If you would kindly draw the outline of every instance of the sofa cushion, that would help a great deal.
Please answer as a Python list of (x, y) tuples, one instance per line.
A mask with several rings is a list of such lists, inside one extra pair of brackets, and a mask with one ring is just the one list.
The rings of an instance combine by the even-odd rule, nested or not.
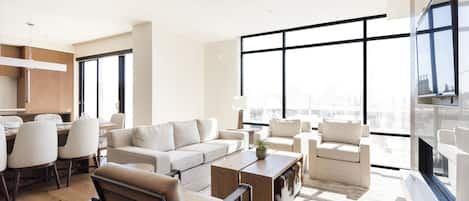
[(196, 120), (189, 120), (191, 121), (176, 122), (172, 122), (174, 129), (174, 135), (175, 147), (178, 148), (189, 145), (193, 144), (200, 143), (200, 137), (198, 129)]
[(173, 130), (172, 124), (166, 123), (162, 124), (153, 126), (147, 126), (137, 127), (134, 134), (132, 138), (132, 142), (135, 146), (154, 150), (159, 151), (167, 151), (174, 150), (175, 148)]
[(352, 144), (347, 144), (331, 142), (326, 142), (319, 145), (317, 151), (318, 151), (317, 155), (322, 158), (337, 160), (352, 162), (359, 162), (359, 146)]
[(293, 151), (294, 138), (276, 137), (270, 137), (266, 139), (265, 138), (265, 143), (266, 143), (268, 148), (277, 150), (286, 151)]
[(324, 120), (321, 126), (322, 136), (324, 141), (335, 142), (354, 144), (359, 145), (362, 134), (362, 127), (360, 121), (349, 121), (329, 120)]
[(183, 147), (177, 150), (182, 151), (191, 151), (203, 153), (204, 159), (204, 163), (206, 163), (222, 157), (226, 155), (227, 154), (227, 150), (225, 145), (210, 143), (202, 143), (198, 144), (195, 144)]
[(200, 140), (201, 142), (205, 142), (211, 140), (217, 139), (218, 137), (218, 127), (217, 120), (213, 118), (209, 118), (211, 119), (201, 120), (197, 120), (197, 124), (199, 131), (200, 136)]
[(199, 165), (203, 163), (203, 153), (199, 152), (187, 151), (180, 151), (177, 150), (173, 151), (165, 152), (168, 153), (171, 165), (171, 169), (183, 171)]
[(272, 119), (270, 122), (270, 127), (271, 135), (275, 137), (292, 137), (300, 133), (301, 131), (301, 122), (300, 120), (296, 120), (276, 119)]
[(228, 154), (230, 154), (240, 150), (244, 148), (243, 146), (243, 142), (242, 140), (228, 139), (219, 139), (215, 140), (212, 140), (205, 143), (211, 143), (215, 144), (222, 145), (225, 147), (227, 155)]

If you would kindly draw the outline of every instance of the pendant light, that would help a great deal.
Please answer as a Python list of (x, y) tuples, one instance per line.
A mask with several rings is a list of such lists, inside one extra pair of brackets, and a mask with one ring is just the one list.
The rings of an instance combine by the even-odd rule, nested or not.
[(26, 24), (30, 29), (30, 37), (31, 37), (29, 50), (29, 58), (23, 59), (9, 57), (5, 57), (1, 55), (1, 45), (0, 48), (0, 65), (30, 69), (34, 69), (47, 70), (65, 72), (67, 71), (67, 67), (66, 64), (62, 64), (49, 62), (36, 61), (32, 59), (32, 52), (31, 48), (32, 44), (32, 29), (35, 25), (33, 23), (27, 22)]

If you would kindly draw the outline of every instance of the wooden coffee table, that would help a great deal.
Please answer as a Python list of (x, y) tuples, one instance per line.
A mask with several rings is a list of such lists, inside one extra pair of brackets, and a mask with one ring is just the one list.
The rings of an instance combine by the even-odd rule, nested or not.
[[(211, 169), (211, 186), (212, 196), (220, 198), (224, 198), (236, 189), (239, 183), (243, 183), (251, 185), (253, 188), (253, 201), (274, 201), (274, 181), (286, 171), (293, 166), (298, 163), (302, 169), (303, 165), (303, 158), (302, 154), (298, 153), (278, 151), (269, 151), (269, 152), (265, 160), (257, 160), (254, 150), (250, 150), (231, 155), (223, 160), (213, 163)], [(299, 170), (301, 181), (303, 178), (303, 170)]]
[(254, 151), (243, 151), (229, 156), (222, 160), (217, 161), (211, 164), (211, 192), (212, 196), (222, 199), (226, 197), (235, 190), (240, 182), (239, 177), (239, 172), (244, 168), (257, 161), (256, 155)]

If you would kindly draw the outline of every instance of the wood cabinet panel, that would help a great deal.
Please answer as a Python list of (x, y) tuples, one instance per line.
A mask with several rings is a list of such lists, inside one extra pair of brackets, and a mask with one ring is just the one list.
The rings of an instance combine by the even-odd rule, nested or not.
[[(13, 46), (5, 45), (0, 45), (1, 51), (1, 52), (0, 56), (16, 58), (21, 58), (23, 57), (22, 52), (22, 47)], [(0, 65), (0, 76), (2, 76), (15, 77), (15, 78), (19, 77), (21, 69), (13, 67), (8, 66)]]

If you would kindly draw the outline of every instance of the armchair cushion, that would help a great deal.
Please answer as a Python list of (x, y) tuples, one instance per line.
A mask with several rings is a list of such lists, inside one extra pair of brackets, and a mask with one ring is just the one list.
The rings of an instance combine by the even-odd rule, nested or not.
[(325, 120), (321, 126), (321, 130), (324, 141), (344, 143), (358, 145), (362, 136), (362, 124), (358, 121), (345, 121), (329, 120)]
[(146, 148), (158, 151), (167, 151), (174, 150), (175, 148), (173, 130), (172, 124), (166, 123), (162, 124), (153, 126), (149, 126), (137, 127), (133, 136), (132, 139), (133, 144), (138, 147)]
[(203, 163), (204, 159), (203, 158), (203, 153), (199, 152), (189, 151), (182, 151), (177, 150), (173, 151), (165, 152), (169, 155), (169, 159), (171, 164), (171, 169), (174, 170), (178, 170), (183, 171), (199, 165)]
[(200, 140), (201, 142), (205, 142), (211, 140), (217, 139), (218, 137), (218, 129), (217, 120), (213, 118), (209, 118), (211, 119), (201, 120), (197, 120), (197, 124), (199, 131), (200, 136)]
[(174, 133), (175, 147), (178, 148), (189, 145), (193, 144), (200, 143), (200, 135), (197, 127), (197, 123), (196, 120), (192, 120), (188, 121), (178, 122), (173, 122), (174, 129)]
[(270, 127), (271, 135), (275, 137), (292, 137), (300, 133), (301, 133), (301, 122), (300, 120), (296, 120), (276, 119), (272, 119), (270, 122)]
[(292, 152), (293, 150), (294, 139), (293, 138), (277, 137), (270, 137), (266, 139), (265, 140), (266, 145), (267, 143), (268, 148), (278, 150), (284, 151), (288, 151)]
[(183, 147), (177, 150), (182, 151), (188, 151), (199, 152), (203, 154), (204, 159), (204, 163), (210, 162), (216, 159), (223, 157), (227, 152), (228, 151), (226, 146), (221, 144), (209, 143), (199, 143), (201, 144), (196, 144)]
[(347, 144), (331, 142), (325, 142), (321, 144), (320, 144), (317, 149), (317, 155), (322, 158), (337, 160), (352, 162), (358, 162), (360, 161), (360, 157), (359, 146), (351, 144)]

